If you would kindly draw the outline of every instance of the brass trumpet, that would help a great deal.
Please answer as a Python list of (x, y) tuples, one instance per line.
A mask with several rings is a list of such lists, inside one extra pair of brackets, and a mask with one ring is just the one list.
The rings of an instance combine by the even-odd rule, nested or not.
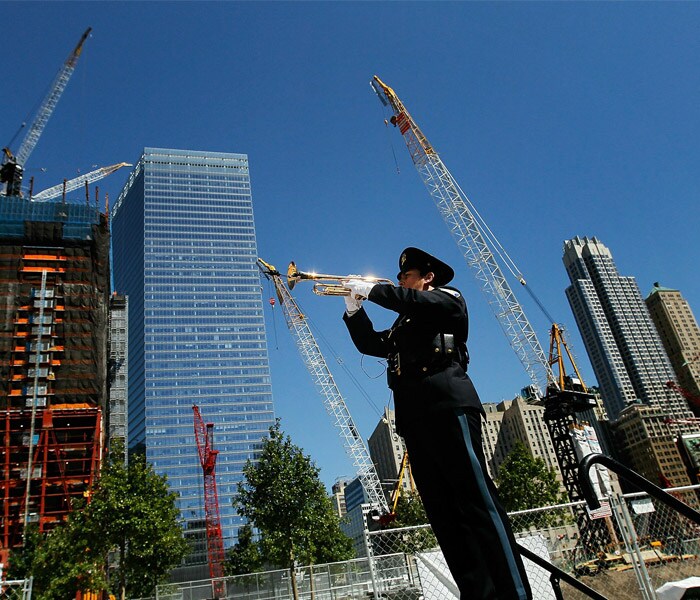
[(315, 281), (313, 292), (318, 295), (325, 296), (349, 296), (352, 291), (341, 283), (351, 279), (357, 279), (373, 283), (390, 284), (394, 285), (392, 280), (369, 276), (351, 275), (341, 276), (321, 274), (298, 271), (293, 260), (289, 265), (287, 273), (287, 283), (290, 290), (300, 281), (306, 280)]

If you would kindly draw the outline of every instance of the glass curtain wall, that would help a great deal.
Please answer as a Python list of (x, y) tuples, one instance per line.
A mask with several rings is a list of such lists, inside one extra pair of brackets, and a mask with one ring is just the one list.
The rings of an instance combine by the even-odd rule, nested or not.
[(188, 534), (194, 537), (204, 526), (204, 486), (193, 430), (193, 404), (198, 405), (204, 421), (214, 423), (214, 445), (219, 452), (216, 471), (221, 521), (225, 546), (231, 546), (242, 523), (230, 504), (247, 459), (253, 459), (274, 417), (257, 252), (247, 155), (147, 148), (112, 210), (113, 267), (115, 291), (129, 296), (129, 448), (145, 451), (146, 457), (180, 495), (179, 504)]

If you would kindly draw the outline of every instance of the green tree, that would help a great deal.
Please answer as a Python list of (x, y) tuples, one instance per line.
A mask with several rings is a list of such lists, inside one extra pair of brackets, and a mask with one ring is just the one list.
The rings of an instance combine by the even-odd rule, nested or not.
[(281, 568), (289, 568), (295, 599), (297, 594), (293, 569), (298, 564), (308, 565), (345, 560), (353, 558), (352, 541), (340, 531), (338, 516), (333, 511), (331, 500), (318, 476), (319, 470), (311, 460), (283, 433), (278, 419), (269, 431), (269, 438), (265, 439), (257, 463), (248, 462), (244, 470), (245, 481), (240, 483), (233, 503), (242, 515), (257, 528), (261, 536), (259, 547), (263, 561)]
[(86, 508), (82, 502), (76, 504), (65, 522), (58, 526), (45, 536), (36, 548), (30, 571), (34, 578), (33, 587), (33, 596), (39, 600), (62, 600), (75, 597), (78, 591), (99, 591), (107, 589), (103, 542), (93, 532)]
[[(401, 493), (396, 505), (395, 518), (387, 527), (391, 528), (408, 528), (421, 526), (429, 523), (422, 500), (416, 491)], [(413, 553), (435, 548), (439, 545), (430, 527), (421, 527), (401, 532), (395, 544), (396, 548), (402, 552)]]
[(14, 580), (19, 580), (28, 578), (31, 573), (33, 563), (37, 547), (43, 542), (44, 536), (40, 535), (37, 523), (29, 523), (25, 530), (23, 544), (21, 547), (11, 550), (9, 554), (8, 563), (5, 573), (7, 579)]
[[(120, 598), (151, 595), (157, 584), (165, 580), (171, 568), (179, 564), (188, 549), (179, 524), (179, 512), (175, 505), (176, 495), (168, 489), (166, 478), (155, 473), (143, 456), (134, 455), (127, 467), (122, 460), (123, 452), (117, 448), (104, 465), (89, 502), (75, 505), (64, 523), (36, 541), (32, 557), (24, 559), (25, 564), (32, 563), (28, 572), (34, 576), (34, 589), (38, 600), (63, 600), (74, 597), (78, 590), (111, 590)], [(115, 558), (116, 568), (108, 570), (110, 554)]]
[[(500, 467), (497, 482), (499, 493), (499, 497), (506, 511), (516, 511), (555, 505), (566, 501), (564, 494), (560, 493), (560, 485), (557, 480), (554, 469), (548, 468), (543, 459), (533, 457), (522, 442), (517, 442)], [(519, 524), (541, 526), (554, 524), (562, 519), (563, 511), (536, 513), (519, 517)]]
[(250, 524), (246, 524), (239, 529), (237, 543), (228, 550), (226, 558), (225, 571), (227, 575), (236, 575), (256, 572), (262, 569), (262, 561), (259, 548), (253, 537), (253, 529)]
[(116, 450), (103, 470), (96, 490), (87, 509), (93, 533), (103, 538), (106, 551), (116, 550), (117, 566), (113, 574), (113, 588), (119, 598), (130, 596), (144, 596), (152, 594), (156, 585), (165, 581), (171, 569), (179, 564), (189, 549), (179, 522), (180, 516), (176, 503), (177, 494), (169, 489), (166, 476), (156, 474), (143, 455), (132, 455), (127, 467), (121, 459), (122, 453)]

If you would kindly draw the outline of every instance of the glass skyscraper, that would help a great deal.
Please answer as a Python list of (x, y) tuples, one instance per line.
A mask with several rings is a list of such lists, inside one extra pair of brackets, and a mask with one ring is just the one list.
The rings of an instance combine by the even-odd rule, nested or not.
[(681, 397), (667, 388), (666, 381), (676, 380), (672, 367), (634, 277), (620, 275), (608, 248), (595, 238), (577, 238), (565, 242), (563, 259), (571, 284), (566, 293), (582, 337), (600, 388), (602, 398), (610, 419), (615, 420), (627, 405), (638, 403), (649, 406), (661, 406), (669, 416), (686, 417), (689, 409)]
[(179, 508), (190, 536), (202, 530), (204, 515), (203, 475), (194, 437), (192, 404), (197, 404), (204, 420), (214, 424), (214, 448), (219, 451), (216, 472), (224, 545), (231, 546), (243, 521), (235, 513), (231, 502), (247, 460), (254, 459), (274, 416), (254, 223), (248, 160), (244, 154), (146, 148), (112, 210), (112, 230), (114, 290), (129, 297), (128, 448), (143, 451), (158, 473), (167, 475), (171, 488), (179, 493)]

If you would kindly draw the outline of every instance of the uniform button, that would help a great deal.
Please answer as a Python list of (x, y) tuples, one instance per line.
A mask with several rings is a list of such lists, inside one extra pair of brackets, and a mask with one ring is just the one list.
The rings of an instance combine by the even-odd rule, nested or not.
[(434, 349), (435, 354), (436, 352), (437, 354), (440, 350), (440, 348), (436, 347)]
[(429, 369), (427, 367), (423, 367), (422, 370), (424, 372), (425, 372)]

